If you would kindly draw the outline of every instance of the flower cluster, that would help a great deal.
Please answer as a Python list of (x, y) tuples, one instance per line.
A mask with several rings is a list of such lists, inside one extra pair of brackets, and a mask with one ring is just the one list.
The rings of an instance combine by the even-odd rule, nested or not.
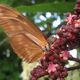
[(79, 48), (80, 46), (80, 8), (77, 7), (80, 7), (80, 1), (78, 1), (77, 4), (78, 6), (74, 9), (76, 9), (73, 14), (69, 13), (68, 12), (68, 17), (64, 20), (68, 23), (66, 25), (62, 25), (56, 32), (56, 36), (59, 36), (57, 37), (53, 37), (53, 42), (50, 47), (50, 49), (41, 60), (41, 62), (40, 60), (41, 65), (36, 67), (36, 69), (35, 67), (31, 73), (32, 77), (31, 75), (31, 80), (36, 80), (40, 77), (45, 75), (49, 75), (49, 77), (53, 80), (64, 80), (64, 78), (68, 75), (67, 68), (65, 66), (68, 62), (69, 58), (72, 57), (69, 52), (69, 50), (76, 48)]

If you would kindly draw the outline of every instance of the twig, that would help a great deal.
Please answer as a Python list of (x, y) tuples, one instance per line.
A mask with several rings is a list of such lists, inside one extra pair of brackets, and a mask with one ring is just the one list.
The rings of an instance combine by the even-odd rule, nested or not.
[(76, 66), (67, 68), (68, 72), (69, 71), (77, 69), (80, 69), (80, 65)]
[(79, 63), (80, 63), (80, 59), (79, 58), (69, 57), (69, 60), (75, 61)]

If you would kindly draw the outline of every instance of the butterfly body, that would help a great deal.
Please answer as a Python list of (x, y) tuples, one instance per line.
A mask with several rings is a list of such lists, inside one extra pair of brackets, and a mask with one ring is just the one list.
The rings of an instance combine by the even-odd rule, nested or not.
[(4, 5), (0, 4), (0, 23), (2, 26), (9, 39), (11, 45), (16, 54), (24, 60), (26, 60), (28, 62), (32, 62), (41, 58), (45, 53), (47, 49), (46, 46), (48, 46), (48, 42), (41, 31), (31, 22), (23, 16), (18, 12), (16, 10)]

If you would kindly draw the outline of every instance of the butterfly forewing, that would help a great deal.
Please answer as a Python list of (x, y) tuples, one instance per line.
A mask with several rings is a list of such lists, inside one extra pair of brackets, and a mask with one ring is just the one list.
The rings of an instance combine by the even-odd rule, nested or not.
[(15, 10), (6, 6), (2, 5), (0, 5), (0, 23), (3, 27), (5, 31), (8, 36), (12, 46), (15, 52), (21, 57), (25, 60), (29, 62), (35, 61), (36, 60), (42, 56), (43, 54), (44, 56), (43, 51), (43, 50), (47, 44), (48, 44), (46, 38), (45, 40), (44, 36), (40, 30), (32, 23), (27, 19), (26, 19), (19, 13)]
[[(25, 26), (21, 28), (23, 28), (31, 34), (33, 35), (34, 33), (34, 36), (40, 40), (41, 40), (42, 43), (39, 44), (42, 46), (46, 46), (44, 45), (48, 43), (47, 42), (44, 37), (40, 30), (36, 27), (35, 26), (34, 24), (27, 19), (24, 18), (26, 17), (24, 17), (14, 9), (11, 8), (3, 5), (0, 5), (0, 15), (1, 13), (0, 17), (10, 19), (10, 18), (14, 19), (12, 18), (16, 19), (19, 23), (22, 23), (22, 27), (24, 24)], [(13, 24), (14, 24), (14, 23), (13, 22)], [(17, 25), (16, 24), (16, 26), (17, 26)]]
[(12, 47), (14, 48), (15, 52), (20, 53), (18, 55), (23, 58), (23, 59), (29, 61), (27, 62), (32, 62), (37, 59), (39, 59), (42, 55), (43, 52), (41, 48), (38, 46), (31, 40), (26, 36), (26, 38), (24, 34), (18, 34), (20, 35), (16, 35), (10, 39)]

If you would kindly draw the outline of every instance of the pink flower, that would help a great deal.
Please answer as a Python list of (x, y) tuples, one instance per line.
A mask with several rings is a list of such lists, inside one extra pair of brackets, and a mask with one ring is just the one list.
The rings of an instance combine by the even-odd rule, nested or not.
[(78, 20), (76, 20), (74, 21), (75, 27), (80, 27), (80, 19)]
[(51, 56), (50, 55), (49, 60), (53, 61), (55, 59), (53, 58), (55, 57)]
[(68, 60), (69, 56), (70, 55), (68, 51), (62, 51), (62, 54), (60, 54), (60, 58), (65, 59), (63, 60)]
[(56, 71), (56, 67), (58, 67), (58, 64), (56, 64), (50, 63), (48, 66), (48, 70), (47, 68), (48, 72), (48, 73), (55, 72)]
[(68, 13), (69, 16), (64, 20), (67, 21), (67, 24), (71, 24), (73, 20), (73, 17), (76, 16), (71, 14), (71, 13)]

